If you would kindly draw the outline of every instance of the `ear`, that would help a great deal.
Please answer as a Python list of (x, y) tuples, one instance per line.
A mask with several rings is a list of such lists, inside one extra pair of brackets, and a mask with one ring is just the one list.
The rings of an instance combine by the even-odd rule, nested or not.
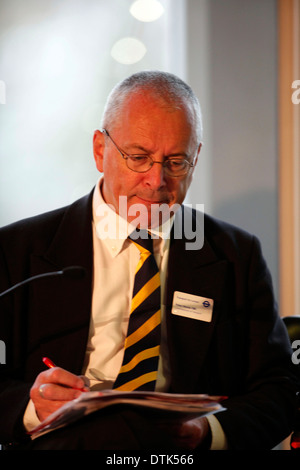
[(103, 133), (98, 130), (97, 129), (94, 133), (93, 142), (93, 150), (94, 158), (98, 171), (102, 173), (103, 171), (103, 164), (104, 144), (104, 137)]
[(197, 153), (195, 161), (195, 167), (198, 161), (198, 158), (202, 147), (202, 143), (200, 143), (197, 150)]

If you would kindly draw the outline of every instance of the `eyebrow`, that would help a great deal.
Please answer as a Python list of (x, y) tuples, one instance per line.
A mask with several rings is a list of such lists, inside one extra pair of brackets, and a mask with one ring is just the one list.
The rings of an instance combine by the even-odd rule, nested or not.
[[(152, 153), (141, 145), (139, 144), (134, 143), (132, 144), (127, 145), (129, 146), (125, 146), (125, 148), (128, 147), (143, 151), (144, 152), (148, 154), (150, 153)], [(130, 151), (129, 153), (131, 153)], [(127, 153), (127, 150), (126, 151)]]

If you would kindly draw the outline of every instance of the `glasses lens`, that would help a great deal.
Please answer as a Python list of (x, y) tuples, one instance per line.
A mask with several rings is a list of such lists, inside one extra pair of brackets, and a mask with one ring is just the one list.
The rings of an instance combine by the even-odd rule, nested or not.
[(188, 167), (189, 166), (187, 161), (186, 160), (182, 160), (174, 159), (175, 160), (170, 159), (166, 161), (165, 166), (166, 170), (169, 175), (176, 176), (180, 176), (186, 174)]
[(137, 172), (144, 172), (148, 171), (151, 167), (152, 162), (150, 157), (146, 155), (129, 155), (127, 158), (127, 164), (130, 169)]
[[(146, 155), (129, 155), (126, 157), (127, 167), (133, 171), (142, 173), (149, 171), (153, 164), (154, 163), (160, 163), (158, 162), (153, 162), (150, 156)], [(168, 159), (163, 165), (165, 173), (170, 176), (175, 177), (182, 176), (186, 175), (189, 169), (190, 165), (186, 160), (182, 159), (183, 160), (175, 159)]]

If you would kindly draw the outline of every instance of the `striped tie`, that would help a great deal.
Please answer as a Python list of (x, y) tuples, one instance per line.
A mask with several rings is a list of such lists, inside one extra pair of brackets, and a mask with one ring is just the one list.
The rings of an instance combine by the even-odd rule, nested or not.
[(139, 238), (136, 238), (137, 234), (135, 232), (130, 238), (140, 251), (140, 259), (136, 271), (127, 336), (125, 340), (125, 349), (123, 363), (113, 388), (126, 391), (139, 390), (154, 390), (157, 374), (159, 356), (161, 312), (160, 309), (160, 280), (158, 268), (153, 253), (153, 244), (151, 238), (146, 238), (148, 232), (139, 232)]

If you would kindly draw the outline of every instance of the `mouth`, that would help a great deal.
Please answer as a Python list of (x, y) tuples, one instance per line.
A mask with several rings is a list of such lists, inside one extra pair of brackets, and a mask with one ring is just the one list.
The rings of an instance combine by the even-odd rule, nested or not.
[(164, 199), (160, 199), (146, 198), (136, 195), (137, 198), (144, 203), (149, 205), (156, 204), (169, 204), (169, 202), (166, 198)]

